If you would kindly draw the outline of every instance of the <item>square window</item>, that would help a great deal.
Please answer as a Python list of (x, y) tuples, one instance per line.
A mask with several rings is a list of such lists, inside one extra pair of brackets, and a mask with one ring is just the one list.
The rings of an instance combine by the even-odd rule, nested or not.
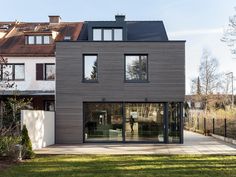
[(97, 61), (97, 55), (84, 55), (83, 58), (83, 64), (84, 62), (83, 68), (84, 66), (83, 73), (84, 71), (83, 76), (83, 80), (86, 81), (97, 81), (98, 76)]
[(50, 44), (50, 36), (43, 36), (43, 43), (46, 44)]
[(35, 36), (28, 36), (28, 44), (35, 44)]
[(42, 44), (42, 36), (36, 36), (36, 44)]
[(104, 41), (111, 41), (112, 39), (112, 29), (105, 29), (103, 30), (104, 34)]
[(123, 39), (123, 30), (121, 29), (114, 29), (114, 40), (117, 41), (122, 41)]
[(147, 81), (148, 79), (148, 68), (147, 63), (148, 63), (147, 59), (147, 55), (126, 55), (125, 58), (125, 77), (126, 81)]
[(93, 40), (96, 41), (101, 41), (102, 39), (102, 30), (100, 29), (93, 29)]

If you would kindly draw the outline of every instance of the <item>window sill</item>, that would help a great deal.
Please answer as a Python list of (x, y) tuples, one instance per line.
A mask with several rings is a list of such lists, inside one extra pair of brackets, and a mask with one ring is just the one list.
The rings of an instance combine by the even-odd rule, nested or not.
[(82, 83), (98, 83), (98, 80), (82, 80)]
[(151, 83), (147, 80), (125, 80), (124, 83)]

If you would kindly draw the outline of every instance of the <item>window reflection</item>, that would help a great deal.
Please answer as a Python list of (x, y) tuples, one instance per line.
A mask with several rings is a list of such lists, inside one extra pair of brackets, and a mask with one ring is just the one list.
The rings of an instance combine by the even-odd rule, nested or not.
[(96, 81), (97, 79), (97, 55), (84, 55), (84, 80), (91, 81)]
[(84, 135), (85, 141), (122, 141), (122, 104), (116, 103), (84, 103), (85, 133)]
[(125, 57), (126, 69), (125, 73), (126, 79), (127, 80), (134, 80), (139, 81), (137, 80), (143, 81), (148, 79), (147, 76), (148, 75), (147, 70), (147, 56), (145, 55), (128, 55)]

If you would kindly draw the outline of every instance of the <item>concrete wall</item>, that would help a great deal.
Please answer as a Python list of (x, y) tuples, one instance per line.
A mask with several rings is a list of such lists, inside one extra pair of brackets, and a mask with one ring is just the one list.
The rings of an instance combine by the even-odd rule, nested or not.
[(22, 110), (21, 113), (21, 124), (26, 126), (28, 130), (29, 136), (31, 140), (33, 149), (39, 149), (50, 145), (55, 144), (55, 123), (54, 112), (44, 111), (26, 110)]
[[(183, 102), (185, 93), (185, 42), (59, 42), (56, 46), (56, 71), (57, 75), (56, 80), (56, 143), (83, 143), (83, 102), (89, 102), (93, 101), (100, 102), (104, 99), (108, 102), (114, 101), (119, 102), (144, 102), (146, 97), (149, 102)], [(149, 83), (128, 83), (124, 82), (124, 54), (148, 54), (148, 65)], [(98, 54), (98, 83), (83, 83), (83, 61), (83, 54)]]
[(55, 89), (55, 81), (37, 81), (36, 78), (36, 63), (55, 63), (55, 57), (5, 57), (8, 59), (8, 63), (19, 63), (25, 64), (25, 80), (23, 81), (14, 81), (15, 85), (17, 86), (17, 90), (22, 91), (32, 90), (49, 91), (54, 91)]

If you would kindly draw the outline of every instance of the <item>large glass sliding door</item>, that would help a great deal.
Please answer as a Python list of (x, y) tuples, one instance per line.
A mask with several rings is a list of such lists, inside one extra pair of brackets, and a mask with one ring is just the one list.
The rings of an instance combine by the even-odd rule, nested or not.
[(163, 108), (164, 108), (162, 103), (129, 103), (125, 104), (125, 140), (128, 141), (141, 141), (160, 142), (164, 142), (164, 134), (163, 136), (164, 130), (164, 113)]
[(169, 126), (168, 133), (168, 139), (169, 143), (180, 143), (181, 134), (181, 130), (182, 131), (180, 127), (181, 123), (181, 103), (177, 103), (171, 102), (173, 103), (169, 103), (168, 108), (168, 121), (169, 123), (168, 128)]
[[(113, 141), (118, 142), (124, 141), (129, 142), (159, 142), (180, 143), (181, 139), (181, 132), (184, 130), (181, 130), (181, 103), (123, 103), (106, 103), (104, 102), (100, 103), (83, 103), (84, 109), (84, 142), (109, 142)], [(165, 126), (168, 129), (164, 129)]]
[(84, 138), (85, 142), (94, 141), (121, 141), (123, 140), (122, 135), (122, 117), (123, 119), (122, 112), (122, 104), (118, 103), (84, 103)]

